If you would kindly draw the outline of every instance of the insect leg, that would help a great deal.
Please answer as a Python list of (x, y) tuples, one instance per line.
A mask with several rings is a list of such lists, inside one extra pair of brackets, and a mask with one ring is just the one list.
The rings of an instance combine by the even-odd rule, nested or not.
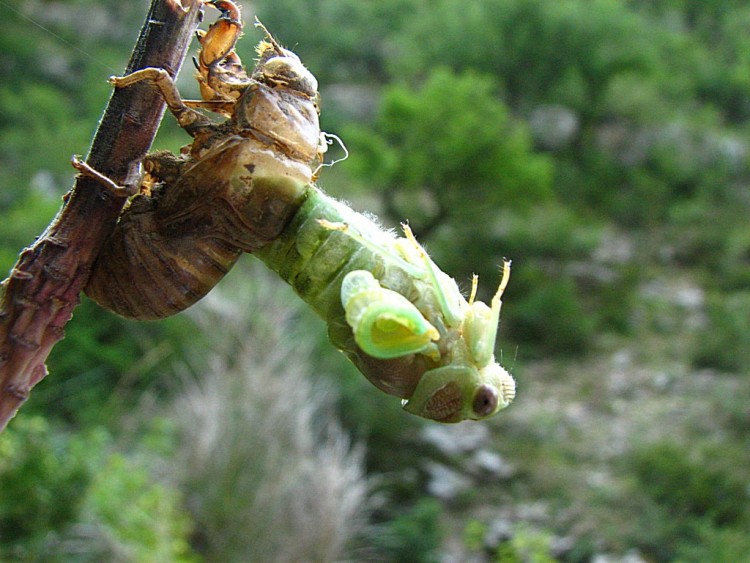
[(184, 103), (171, 77), (164, 69), (149, 67), (134, 72), (122, 77), (110, 77), (109, 82), (119, 89), (144, 81), (152, 84), (157, 87), (171, 112), (176, 118), (180, 126), (194, 137), (201, 129), (212, 126), (212, 122), (206, 117)]
[(477, 274), (473, 274), (472, 279), (472, 285), (469, 299), (468, 300), (469, 305), (471, 305), (475, 300), (478, 288), (478, 276)]
[(464, 319), (464, 337), (471, 354), (477, 365), (482, 366), (488, 365), (492, 361), (500, 317), (502, 302), (501, 298), (509, 280), (511, 261), (506, 259), (503, 265), (503, 275), (498, 289), (491, 301), (490, 308), (484, 303), (474, 300), (474, 290)]
[(402, 226), (406, 239), (412, 244), (425, 265), (431, 284), (432, 285), (444, 316), (449, 326), (456, 326), (460, 324), (461, 320), (461, 314), (459, 302), (460, 295), (454, 281), (446, 275), (436, 266), (427, 253), (417, 240), (408, 224), (403, 223)]
[(347, 323), (351, 326), (357, 344), (368, 354), (376, 358), (387, 359), (420, 353), (437, 360), (441, 357), (436, 342), (440, 337), (438, 330), (429, 322), (411, 302), (399, 293), (382, 287), (368, 270), (355, 270), (348, 273), (343, 280), (341, 288), (342, 304), (345, 310)]
[[(407, 223), (402, 225), (409, 248), (403, 246), (404, 239), (397, 239), (392, 246), (386, 246), (378, 242), (373, 242), (359, 233), (355, 228), (345, 223), (334, 223), (324, 220), (319, 220), (320, 224), (327, 229), (341, 231), (371, 250), (386, 258), (401, 268), (410, 275), (418, 279), (427, 280), (433, 288), (441, 310), (446, 321), (449, 326), (458, 326), (461, 321), (461, 310), (460, 302), (462, 298), (454, 280), (440, 271), (417, 240)], [(420, 261), (425, 267), (417, 266), (412, 260)], [(408, 248), (416, 251), (416, 257), (408, 252)]]
[(141, 169), (139, 161), (131, 164), (126, 180), (124, 185), (119, 185), (111, 179), (96, 170), (82, 160), (77, 155), (73, 155), (71, 162), (72, 166), (81, 174), (95, 180), (101, 185), (108, 189), (112, 194), (118, 197), (129, 197), (137, 193), (141, 178)]
[(501, 298), (507, 286), (510, 277), (511, 261), (512, 260), (504, 259), (503, 264), (503, 273), (500, 284), (497, 291), (493, 297), (491, 302), (491, 306), (493, 313), (497, 318), (499, 323), (500, 310), (502, 305)]
[(199, 71), (206, 69), (227, 57), (234, 49), (237, 40), (240, 36), (242, 28), (239, 9), (234, 3), (226, 1), (214, 1), (205, 3), (219, 10), (222, 14), (220, 18), (210, 26), (209, 30), (198, 37), (202, 47), (199, 57)]

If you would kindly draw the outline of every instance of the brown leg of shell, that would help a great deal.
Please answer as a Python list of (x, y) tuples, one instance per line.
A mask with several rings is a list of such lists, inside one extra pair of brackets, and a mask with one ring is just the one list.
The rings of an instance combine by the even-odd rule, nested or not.
[(123, 77), (110, 77), (110, 81), (116, 88), (122, 88), (144, 81), (152, 84), (157, 87), (171, 112), (177, 119), (180, 126), (193, 136), (197, 130), (212, 125), (211, 121), (200, 113), (185, 105), (170, 75), (164, 69), (149, 67), (132, 73)]
[(138, 187), (140, 183), (141, 176), (139, 162), (132, 163), (129, 170), (128, 176), (124, 185), (119, 185), (111, 179), (97, 171), (85, 162), (80, 159), (77, 155), (73, 155), (71, 162), (72, 166), (81, 174), (95, 180), (101, 185), (106, 188), (114, 195), (118, 197), (129, 197), (133, 195), (138, 191)]

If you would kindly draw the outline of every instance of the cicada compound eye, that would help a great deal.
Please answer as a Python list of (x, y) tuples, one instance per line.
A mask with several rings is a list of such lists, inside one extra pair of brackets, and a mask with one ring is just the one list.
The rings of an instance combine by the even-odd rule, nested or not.
[(481, 385), (476, 392), (472, 404), (472, 411), (479, 417), (484, 417), (494, 413), (498, 405), (498, 396), (496, 390), (486, 385)]

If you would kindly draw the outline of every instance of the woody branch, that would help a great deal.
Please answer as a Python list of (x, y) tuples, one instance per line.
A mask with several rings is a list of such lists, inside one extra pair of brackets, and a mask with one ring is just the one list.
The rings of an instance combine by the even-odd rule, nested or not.
[[(87, 283), (91, 269), (104, 241), (112, 231), (125, 201), (123, 197), (111, 192), (90, 176), (79, 175), (71, 191), (64, 196), (61, 210), (38, 239), (22, 251), (8, 278), (0, 286), (0, 432), (28, 397), (31, 390), (47, 373), (45, 362), (52, 348), (64, 335), (64, 327), (80, 300), (79, 295)], [(149, 150), (164, 111), (164, 102), (157, 92), (144, 84), (130, 88), (114, 90), (96, 133), (86, 160), (87, 164), (118, 184), (125, 183), (133, 162), (139, 161)], [(148, 67), (164, 68), (174, 78), (182, 64), (201, 12), (202, 0), (153, 0), (125, 73)]]

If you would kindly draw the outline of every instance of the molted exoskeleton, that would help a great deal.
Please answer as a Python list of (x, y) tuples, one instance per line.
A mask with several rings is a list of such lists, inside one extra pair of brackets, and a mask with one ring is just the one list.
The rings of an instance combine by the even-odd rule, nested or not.
[[(128, 318), (148, 319), (165, 317), (185, 309), (201, 298), (231, 269), (241, 253), (256, 250), (280, 234), (301, 203), (322, 149), (317, 106), (317, 81), (293, 53), (280, 47), (270, 36), (259, 45), (259, 60), (251, 78), (246, 75), (233, 48), (241, 29), (238, 7), (225, 0), (212, 2), (224, 14), (201, 38), (202, 48), (198, 62), (203, 101), (183, 102), (168, 75), (160, 69), (146, 69), (112, 81), (121, 88), (139, 81), (150, 81), (160, 89), (172, 112), (195, 139), (187, 154), (178, 157), (164, 151), (150, 155), (143, 162), (147, 174), (138, 192), (127, 205), (96, 263), (85, 293), (101, 305)], [(231, 117), (226, 123), (215, 124), (194, 108), (208, 109)]]

